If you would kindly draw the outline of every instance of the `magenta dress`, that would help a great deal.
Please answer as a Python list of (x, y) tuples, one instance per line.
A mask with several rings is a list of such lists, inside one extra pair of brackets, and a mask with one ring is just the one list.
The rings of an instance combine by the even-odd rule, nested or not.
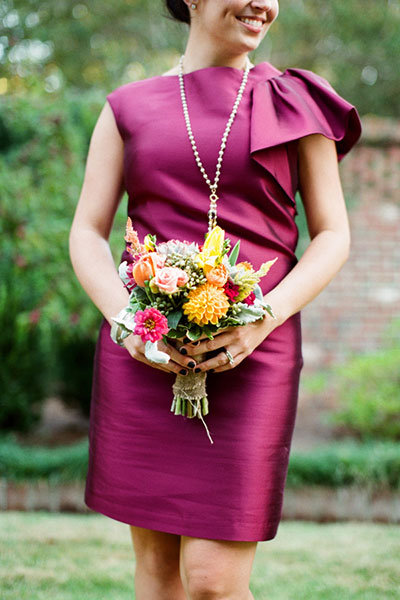
[[(110, 337), (110, 326), (104, 318), (101, 322), (94, 361), (89, 440), (90, 445), (85, 502), (93, 510), (121, 522), (158, 531), (201, 538), (243, 541), (261, 541), (275, 538), (281, 517), (290, 450), (296, 415), (300, 372), (303, 366), (300, 311), (278, 327), (234, 369), (206, 375), (210, 409), (206, 421), (215, 444), (211, 445), (201, 420), (175, 416), (170, 410), (175, 376), (133, 359), (126, 349), (115, 344)], [(355, 107), (338, 95), (326, 80), (309, 70), (290, 68), (282, 72), (266, 61), (250, 69), (247, 85), (227, 141), (218, 188), (218, 222), (234, 245), (241, 238), (239, 261), (250, 261), (257, 269), (264, 261), (279, 257), (260, 285), (265, 295), (296, 265), (295, 251), (298, 238), (295, 195), (298, 187), (297, 148), (298, 138), (318, 132), (336, 141), (338, 161), (351, 149), (361, 135), (361, 122)], [(124, 145), (124, 177), (128, 200), (128, 212), (141, 241), (147, 233), (156, 233), (158, 243), (173, 238), (204, 243), (209, 205), (209, 188), (196, 163), (186, 129), (180, 94), (178, 75), (156, 76), (122, 85), (107, 95)], [(244, 73), (235, 67), (220, 66), (203, 68), (183, 75), (189, 113), (198, 151), (209, 178), (213, 182), (221, 139)], [(130, 258), (124, 249), (120, 261)]]

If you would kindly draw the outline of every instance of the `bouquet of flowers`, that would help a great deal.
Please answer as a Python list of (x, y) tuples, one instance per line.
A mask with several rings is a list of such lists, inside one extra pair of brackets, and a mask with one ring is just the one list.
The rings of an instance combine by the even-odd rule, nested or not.
[[(155, 235), (147, 234), (142, 244), (128, 216), (125, 236), (126, 248), (132, 257), (132, 262), (123, 261), (119, 267), (119, 275), (130, 293), (128, 306), (122, 309), (112, 320), (111, 336), (114, 342), (123, 345), (123, 339), (132, 333), (140, 335), (145, 345), (145, 355), (149, 361), (166, 364), (170, 359), (169, 355), (159, 349), (157, 344), (160, 339), (168, 340), (179, 349), (184, 339), (194, 341), (206, 337), (213, 339), (215, 333), (230, 326), (241, 326), (263, 318), (267, 314), (276, 319), (270, 306), (264, 303), (261, 289), (258, 283), (278, 258), (263, 263), (257, 271), (248, 261), (237, 263), (240, 240), (231, 251), (231, 242), (218, 225), (205, 235), (204, 245), (174, 239), (157, 244)], [(196, 416), (202, 420), (211, 443), (213, 442), (203, 418), (209, 411), (206, 387), (206, 372), (195, 373), (190, 371), (185, 375), (177, 374), (173, 388), (172, 413), (192, 418)], [(199, 362), (205, 359), (205, 353), (196, 357)]]

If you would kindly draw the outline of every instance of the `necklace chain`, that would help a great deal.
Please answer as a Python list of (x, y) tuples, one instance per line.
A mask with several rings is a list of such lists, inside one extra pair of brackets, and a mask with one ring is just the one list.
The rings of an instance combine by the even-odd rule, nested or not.
[(222, 160), (226, 145), (227, 138), (238, 109), (247, 81), (251, 63), (247, 56), (247, 61), (243, 76), (232, 111), (227, 123), (222, 139), (218, 158), (214, 183), (211, 183), (200, 159), (191, 127), (186, 97), (184, 88), (183, 67), (183, 63), (184, 55), (181, 55), (179, 62), (179, 82), (183, 109), (187, 130), (194, 154), (196, 162), (211, 191), (210, 197), (210, 207), (208, 213), (208, 233), (217, 225), (217, 203), (218, 197), (216, 192), (221, 170)]

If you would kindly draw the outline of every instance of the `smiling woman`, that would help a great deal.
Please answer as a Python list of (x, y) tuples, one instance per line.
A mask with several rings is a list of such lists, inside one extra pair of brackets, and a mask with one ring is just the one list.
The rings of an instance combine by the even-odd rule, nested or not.
[[(249, 581), (257, 542), (274, 539), (278, 531), (297, 407), (300, 373), (303, 365), (300, 310), (328, 284), (347, 259), (349, 248), (349, 229), (337, 164), (354, 145), (362, 133), (358, 113), (323, 77), (305, 69), (289, 68), (282, 72), (267, 61), (252, 65), (247, 54), (256, 49), (279, 13), (277, 0), (166, 0), (171, 15), (191, 26), (184, 54), (169, 72), (120, 86), (109, 93), (91, 140), (84, 183), (70, 235), (70, 256), (80, 281), (103, 315), (94, 362), (90, 432), (90, 449), (85, 501), (94, 510), (129, 525), (136, 555), (136, 600), (220, 598), (250, 600)], [(121, 282), (109, 251), (108, 236), (123, 190), (128, 193), (128, 214), (140, 239), (153, 232), (158, 241), (189, 240), (203, 245), (208, 216), (218, 213), (218, 223), (234, 245), (240, 239), (240, 261), (259, 267), (264, 261), (278, 257), (274, 270), (260, 283), (265, 300), (276, 316), (238, 327), (230, 327), (196, 345), (161, 345), (171, 359), (164, 365), (148, 362), (140, 335), (130, 334), (119, 347), (110, 337), (112, 317), (128, 304), (128, 293)], [(211, 407), (207, 423), (216, 443), (209, 445), (200, 421), (175, 417), (170, 411), (172, 375), (192, 370), (208, 372), (207, 388)], [(300, 190), (312, 241), (298, 262), (295, 252), (298, 238), (296, 196)], [(120, 261), (136, 262), (125, 248)], [(88, 249), (98, 262), (87, 264)]]

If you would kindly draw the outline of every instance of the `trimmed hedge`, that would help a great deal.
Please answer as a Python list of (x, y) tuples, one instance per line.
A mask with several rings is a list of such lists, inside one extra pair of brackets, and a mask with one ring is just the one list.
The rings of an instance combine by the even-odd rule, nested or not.
[[(400, 489), (400, 445), (386, 441), (371, 441), (367, 443), (359, 443), (352, 441), (325, 444), (305, 452), (291, 451), (287, 482), (288, 487), (311, 485), (319, 485), (336, 488), (350, 485), (369, 486), (373, 488), (385, 488)], [(88, 447), (87, 440), (72, 445), (54, 448), (21, 446), (12, 433), (0, 440), (0, 477), (15, 481), (46, 479), (54, 483), (85, 479), (87, 471)]]

